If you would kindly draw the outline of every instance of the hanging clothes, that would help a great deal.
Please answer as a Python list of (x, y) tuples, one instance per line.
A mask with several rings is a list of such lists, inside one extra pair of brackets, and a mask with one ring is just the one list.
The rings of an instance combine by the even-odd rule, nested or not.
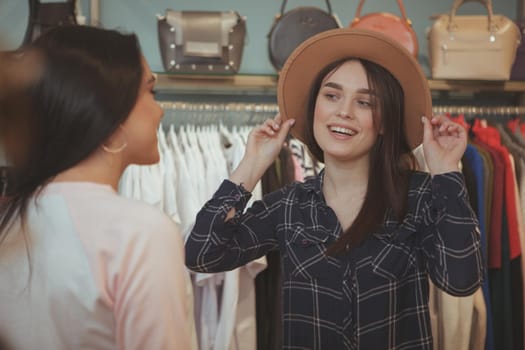
[(497, 211), (501, 210), (501, 217), (500, 230), (492, 231), (489, 240), (489, 279), (491, 291), (495, 345), (497, 349), (514, 349), (522, 344), (523, 334), (523, 288), (521, 264), (521, 250), (517, 206), (515, 173), (512, 155), (509, 151), (501, 142), (501, 135), (498, 129), (479, 119), (475, 119), (471, 129), (478, 144), (483, 144), (485, 149), (492, 150), (493, 160), (502, 164), (503, 180), (500, 184), (502, 196), (502, 208), (496, 208)]
[[(181, 125), (176, 131), (175, 125), (171, 124), (158, 131), (160, 163), (150, 166), (131, 166), (126, 169), (119, 184), (119, 192), (124, 196), (145, 201), (162, 209), (181, 227), (183, 239), (192, 227), (196, 214), (219, 185), (239, 163), (245, 151), (245, 143), (251, 127), (234, 127), (230, 129), (221, 124), (201, 126), (190, 124)], [(255, 287), (254, 280), (259, 273), (266, 268), (266, 258), (264, 257), (240, 268), (223, 273), (213, 274), (199, 274), (188, 271), (188, 294), (192, 296), (194, 341), (194, 349), (224, 350), (251, 349), (255, 350), (257, 345), (256, 332)], [(254, 200), (262, 198), (262, 187), (259, 183), (254, 192)]]
[[(432, 334), (434, 341), (434, 350), (475, 350), (484, 348), (486, 336), (486, 307), (482, 290), (480, 288), (472, 295), (464, 297), (456, 297), (449, 294), (436, 287), (429, 278), (429, 301), (430, 319), (432, 327)], [(429, 170), (425, 160), (422, 144), (412, 151), (417, 160), (420, 170), (428, 172)], [(460, 169), (465, 169), (461, 163)]]

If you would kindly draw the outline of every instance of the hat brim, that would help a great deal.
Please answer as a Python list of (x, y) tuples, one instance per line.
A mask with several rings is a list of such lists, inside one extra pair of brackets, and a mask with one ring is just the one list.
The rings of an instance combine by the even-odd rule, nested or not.
[(285, 63), (280, 73), (278, 83), (278, 102), (280, 114), (284, 121), (293, 117), (296, 122), (291, 132), (293, 136), (305, 142), (305, 127), (309, 96), (313, 84), (319, 73), (330, 63), (349, 57), (360, 58), (373, 62), (387, 69), (399, 82), (404, 92), (404, 103), (405, 107), (404, 124), (408, 143), (412, 149), (421, 144), (423, 136), (423, 127), (420, 119), (422, 115), (430, 117), (432, 113), (432, 98), (426, 77), (417, 61), (406, 49), (396, 42), (383, 34), (370, 30), (351, 28), (342, 28), (325, 31), (306, 40), (294, 50)]

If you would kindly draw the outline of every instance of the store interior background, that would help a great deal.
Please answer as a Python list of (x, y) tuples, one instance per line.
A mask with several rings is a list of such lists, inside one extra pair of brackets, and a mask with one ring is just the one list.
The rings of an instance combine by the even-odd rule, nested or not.
[[(276, 74), (268, 58), (267, 37), (275, 17), (281, 6), (281, 0), (124, 0), (100, 0), (100, 25), (105, 28), (113, 28), (134, 32), (139, 36), (144, 53), (153, 70), (159, 72), (163, 71), (158, 45), (156, 15), (161, 14), (168, 8), (176, 10), (211, 10), (220, 11), (235, 10), (247, 18), (247, 38), (240, 70), (241, 74)], [(404, 5), (418, 37), (419, 47), (419, 61), (428, 77), (429, 71), (426, 31), (432, 24), (431, 16), (442, 13), (448, 13), (454, 0), (403, 0)], [(9, 48), (16, 48), (21, 43), (27, 24), (28, 0), (0, 0), (0, 38), (6, 41)], [(359, 0), (331, 0), (333, 12), (338, 16), (343, 26), (347, 26), (353, 20)], [(366, 0), (362, 13), (384, 11), (399, 15), (400, 13), (396, 0)], [(514, 20), (516, 16), (517, 0), (493, 0), (493, 9), (495, 14), (502, 14)], [(485, 14), (486, 10), (479, 2), (475, 1), (463, 4), (457, 14)], [(286, 10), (299, 6), (314, 6), (326, 9), (325, 0), (288, 0)], [(84, 16), (90, 21), (89, 0), (80, 0)]]
[[(164, 71), (159, 52), (157, 28), (157, 15), (163, 15), (166, 9), (181, 10), (236, 11), (247, 19), (247, 34), (241, 66), (238, 74), (277, 77), (277, 73), (270, 62), (268, 52), (268, 36), (276, 15), (280, 11), (282, 0), (98, 0), (99, 11), (97, 24), (101, 27), (136, 33), (140, 40), (143, 52), (153, 71), (160, 73)], [(403, 0), (404, 7), (418, 37), (419, 49), (418, 60), (427, 77), (431, 78), (428, 57), (427, 33), (433, 22), (432, 16), (449, 13), (454, 0)], [(275, 92), (263, 92), (264, 88), (254, 94), (246, 94), (243, 90), (232, 93), (219, 86), (210, 91), (205, 87), (197, 92), (180, 89), (168, 89), (157, 94), (158, 101), (176, 101), (212, 103), (246, 102), (264, 104), (276, 104)], [(28, 14), (28, 0), (0, 0), (0, 40), (3, 47), (9, 49), (15, 49), (20, 46), (26, 30)], [(434, 104), (449, 105), (521, 105), (525, 95), (525, 88), (516, 94), (497, 89), (489, 92), (474, 93), (462, 91), (460, 86), (460, 91), (432, 92)], [(331, 0), (332, 10), (338, 17), (343, 26), (348, 26), (353, 19), (359, 0)], [(388, 12), (401, 15), (396, 0), (367, 0), (364, 5), (362, 15), (372, 12)], [(515, 21), (517, 15), (517, 0), (492, 0), (494, 14), (502, 14)], [(461, 6), (457, 14), (462, 15), (470, 14), (487, 15), (486, 9), (477, 1), (471, 0)], [(286, 10), (290, 10), (299, 6), (314, 6), (323, 9), (327, 9), (325, 0), (288, 0)], [(90, 0), (77, 0), (88, 24), (92, 23), (90, 9), (92, 4)], [(171, 122), (179, 122), (182, 113), (166, 110), (164, 121)], [(0, 148), (0, 166), (5, 165), (5, 161)], [(233, 122), (242, 125), (243, 120)], [(43, 2), (57, 2), (46, 0), (39, 0)], [(176, 77), (171, 80), (176, 85)]]

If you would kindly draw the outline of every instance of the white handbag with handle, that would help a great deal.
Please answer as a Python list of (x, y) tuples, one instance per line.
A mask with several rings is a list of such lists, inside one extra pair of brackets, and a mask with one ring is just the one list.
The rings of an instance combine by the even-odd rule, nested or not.
[(428, 33), (429, 56), (432, 78), (437, 79), (491, 80), (509, 80), (511, 69), (521, 37), (518, 27), (512, 20), (502, 15), (493, 15), (492, 0), (476, 0), (486, 7), (488, 15), (456, 15), (456, 11), (461, 5), (470, 0), (455, 0), (449, 15), (441, 15), (435, 20)]

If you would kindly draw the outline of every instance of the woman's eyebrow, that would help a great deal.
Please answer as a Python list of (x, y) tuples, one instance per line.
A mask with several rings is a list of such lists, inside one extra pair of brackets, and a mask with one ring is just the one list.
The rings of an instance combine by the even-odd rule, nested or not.
[[(333, 82), (328, 82), (322, 87), (328, 87), (333, 88), (339, 90), (343, 90), (342, 84), (341, 86), (340, 84)], [(377, 96), (377, 95), (374, 91), (374, 90), (366, 88), (361, 88), (363, 89), (358, 89), (357, 92), (363, 94), (368, 94), (373, 96)]]
[(366, 88), (362, 88), (364, 89), (358, 89), (357, 92), (359, 93), (366, 94), (374, 96), (378, 96), (377, 95), (374, 90)]
[(343, 90), (343, 87), (341, 85), (334, 82), (328, 82), (324, 84), (324, 87), (329, 87), (340, 90)]

